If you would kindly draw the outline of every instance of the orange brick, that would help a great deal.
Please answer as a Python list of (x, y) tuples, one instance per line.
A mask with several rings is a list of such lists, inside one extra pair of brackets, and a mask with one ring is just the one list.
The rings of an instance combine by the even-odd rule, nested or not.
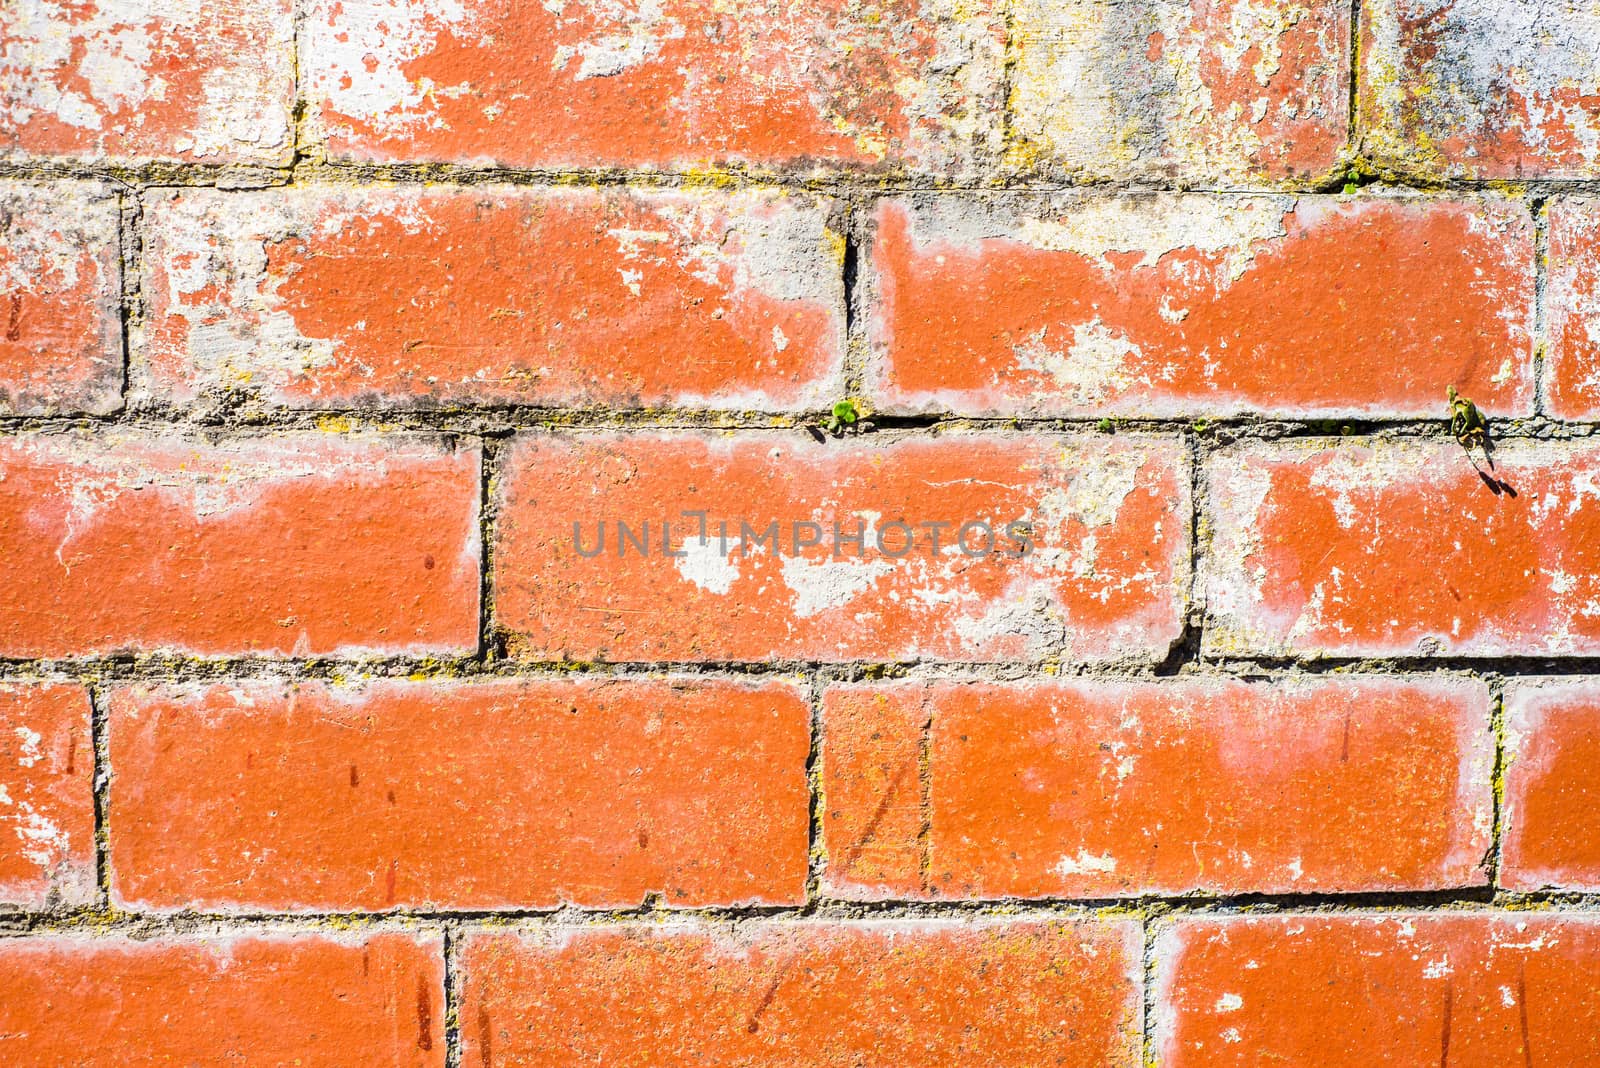
[(1205, 637), (1209, 652), (1367, 656), (1592, 654), (1600, 652), (1600, 618), (1591, 607), (1600, 596), (1600, 498), (1593, 483), (1600, 447), (1579, 442), (1503, 442), (1494, 448), (1498, 489), (1479, 478), (1482, 457), (1448, 441), (1307, 440), (1278, 445), (1245, 445), (1216, 454), (1208, 467), (1213, 536), (1203, 583), (1210, 620)]
[(1600, 681), (1581, 679), (1520, 682), (1508, 688), (1505, 699), (1507, 756), (1500, 883), (1511, 890), (1563, 889), (1600, 892)]
[(918, 898), (927, 894), (925, 869), (932, 823), (928, 800), (933, 684), (909, 683), (889, 686), (831, 687), (825, 692), (821, 757), (822, 841), (826, 862), (821, 879), (829, 895), (860, 899)]
[(1531, 414), (1534, 397), (1532, 326), (1534, 295), (1533, 225), (1525, 207), (1505, 200), (1181, 195), (1130, 198), (1064, 194), (1006, 201), (892, 200), (879, 206), (872, 258), (875, 291), (868, 387), (887, 410), (987, 415), (1168, 416), (1268, 413), (1295, 417), (1437, 415), (1452, 384), (1489, 412)]
[(1180, 921), (1156, 942), (1155, 1046), (1163, 1068), (1224, 1068), (1267, 1065), (1316, 1065), (1320, 1068), (1437, 1068), (1495, 1068), (1532, 1065), (1578, 1066), (1600, 1063), (1600, 926), (1591, 915), (1482, 914), (1286, 915)]
[(1545, 366), (1545, 406), (1557, 418), (1589, 420), (1600, 418), (1600, 200), (1589, 198), (1556, 198), (1548, 206), (1549, 277), (1546, 292), (1548, 345)]
[[(1211, 892), (1228, 894), (1418, 890), (1485, 883), (1483, 860), (1491, 845), (1493, 744), (1486, 687), (1473, 681), (1341, 678), (1253, 684), (1215, 678), (1147, 682), (1001, 683), (961, 681), (830, 687), (824, 703), (823, 830), (829, 888), (845, 897), (1105, 897)], [(929, 722), (925, 818), (917, 809), (918, 744), (902, 722)], [(880, 736), (905, 740), (868, 747), (860, 739)]]
[(463, 1065), (473, 1068), (583, 1063), (682, 1066), (710, 1064), (804, 1064), (825, 1068), (871, 1064), (944, 1065), (1047, 1064), (1076, 1068), (1131, 1068), (1139, 1063), (1140, 931), (1130, 921), (977, 921), (934, 921), (758, 923), (718, 929), (703, 925), (566, 928), (537, 933), (485, 932), (468, 936), (461, 957)]
[(243, 908), (252, 910), (461, 909), (634, 906), (656, 893), (669, 905), (799, 904), (803, 901), (808, 859), (809, 708), (794, 686), (679, 681), (486, 681), (479, 683), (376, 681), (354, 688), (260, 682), (121, 688), (111, 698), (113, 892), (116, 900), (140, 909)]
[(160, 0), (38, 0), (0, 7), (0, 158), (72, 157), (99, 162), (181, 161), (189, 163), (285, 165), (292, 157), (291, 108), (294, 98), (292, 0), (239, 4), (202, 4)]
[(107, 414), (120, 408), (123, 373), (120, 314), (119, 206), (104, 185), (61, 181), (52, 185), (0, 184), (0, 288), (0, 414), (46, 415), (75, 412)]
[(1349, 5), (1339, 0), (1305, 0), (1292, 4), (1262, 4), (1247, 0), (1018, 0), (1013, 9), (1011, 160), (1024, 171), (1071, 179), (1147, 179), (1201, 183), (1314, 181), (1336, 168), (1347, 134)]
[(94, 758), (88, 693), (79, 685), (61, 683), (0, 683), (0, 904), (35, 906), (54, 904), (80, 905), (92, 902), (96, 889), (94, 808), (92, 790)]
[(1600, 178), (1600, 6), (1590, 0), (1567, 0), (1554, 12), (1535, 4), (1489, 0), (1364, 0), (1361, 11), (1359, 106), (1362, 150), (1383, 166), (1421, 178)]
[(505, 0), (405, 3), (395, 0), (313, 0), (301, 37), (312, 134), (331, 156), (367, 160), (435, 160), (539, 167), (638, 166), (680, 167), (698, 164), (809, 165), (965, 170), (975, 155), (997, 147), (1001, 98), (1002, 15), (992, 1), (930, 0), (673, 0), (645, 5), (520, 4)]
[(308, 187), (247, 193), (184, 189), (155, 201), (148, 207), (144, 291), (151, 308), (137, 350), (158, 399), (184, 402), (237, 389), (277, 405), (318, 408), (473, 403), (598, 406), (681, 405), (776, 409), (823, 407), (839, 395), (844, 315), (841, 237), (826, 228), (827, 202), (772, 191), (721, 193), (434, 186), (402, 188)]
[(0, 1060), (13, 1065), (73, 1065), (82, 1068), (125, 1068), (130, 1065), (199, 1064), (303, 1065), (378, 1064), (422, 1068), (445, 1065), (443, 959), (441, 940), (436, 936), (381, 931), (363, 937), (265, 931), (200, 937), (161, 936), (144, 942), (121, 937), (45, 936), (0, 940)]
[(340, 436), (312, 433), (235, 437), (215, 446), (189, 437), (110, 429), (102, 434), (24, 434), (0, 442), (0, 555), (10, 566), (6, 596), (0, 600), (0, 656), (61, 657), (128, 651), (179, 651), (198, 655), (467, 652), (477, 648), (479, 454), (475, 448), (448, 449), (423, 436)]
[[(1137, 436), (1102, 439), (955, 432), (927, 440), (881, 435), (818, 444), (802, 433), (641, 433), (522, 437), (505, 455), (494, 566), (496, 619), (521, 657), (615, 661), (915, 659), (1158, 658), (1180, 633), (1188, 565), (1188, 482), (1182, 450), (1173, 439)], [(616, 534), (619, 520), (636, 536), (649, 523), (650, 556)], [(975, 527), (967, 532), (968, 555), (955, 545), (960, 526), (970, 521), (991, 524), (992, 543)], [(1004, 533), (1011, 523), (1030, 524), (1032, 552)], [(843, 534), (866, 531), (865, 549), (832, 541), (836, 522)], [(675, 559), (662, 555), (661, 523), (669, 526)], [(607, 544), (594, 555), (602, 521)], [(703, 534), (691, 512), (707, 513)], [(759, 540), (774, 523), (776, 539)]]

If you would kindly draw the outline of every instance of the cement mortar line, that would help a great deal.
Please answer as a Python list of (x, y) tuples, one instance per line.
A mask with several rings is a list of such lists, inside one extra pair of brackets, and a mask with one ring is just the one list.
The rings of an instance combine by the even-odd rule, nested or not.
[[(1321, 180), (1286, 183), (1215, 183), (1148, 179), (1045, 177), (996, 172), (990, 179), (952, 179), (929, 175), (816, 172), (732, 168), (649, 170), (606, 168), (551, 169), (478, 167), (426, 162), (371, 164), (307, 161), (287, 167), (171, 163), (97, 164), (69, 161), (0, 161), (0, 179), (39, 182), (66, 180), (109, 182), (138, 191), (203, 187), (243, 191), (324, 184), (341, 186), (494, 185), (537, 188), (600, 187), (649, 189), (780, 190), (826, 195), (874, 197), (921, 193), (977, 194), (1062, 193), (1259, 195), (1263, 196), (1350, 195), (1343, 192), (1349, 164), (1342, 164)], [(1361, 184), (1361, 192), (1405, 191), (1449, 197), (1452, 193), (1493, 193), (1513, 198), (1600, 194), (1600, 178), (1436, 178), (1380, 170), (1381, 176)]]
[[(354, 408), (282, 409), (247, 414), (126, 408), (111, 415), (0, 415), (0, 436), (118, 429), (248, 438), (282, 431), (313, 431), (332, 434), (363, 433), (371, 435), (420, 433), (467, 438), (504, 438), (528, 431), (570, 436), (597, 431), (753, 431), (805, 433), (818, 430), (827, 412), (765, 413), (683, 408), (615, 409), (485, 406), (471, 409), (425, 410)], [(1152, 417), (1104, 415), (1064, 416), (1037, 415), (975, 416), (947, 413), (905, 416), (870, 413), (863, 419), (872, 429), (827, 440), (836, 447), (963, 431), (1079, 435), (1085, 437), (1127, 435), (1160, 436), (1190, 434), (1217, 448), (1241, 441), (1328, 439), (1358, 443), (1366, 439), (1451, 441), (1446, 417), (1315, 416), (1298, 418), (1267, 415)], [(1492, 443), (1580, 440), (1600, 435), (1600, 421), (1556, 420), (1537, 415), (1509, 417), (1490, 415)]]
[(600, 663), (476, 658), (207, 658), (154, 655), (131, 657), (0, 659), (0, 683), (72, 681), (101, 686), (123, 683), (326, 682), (349, 685), (384, 680), (423, 682), (522, 681), (596, 682), (679, 678), (690, 681), (757, 682), (790, 681), (803, 688), (809, 685), (993, 682), (1009, 683), (1150, 682), (1184, 679), (1272, 683), (1297, 679), (1389, 679), (1470, 678), (1474, 679), (1577, 678), (1600, 675), (1600, 656), (1544, 657), (1513, 655), (1495, 657), (1293, 658), (1231, 654), (1187, 661), (1178, 673), (1160, 674), (1161, 661), (1148, 657), (1096, 662), (1022, 661), (991, 662), (801, 661), (645, 661)]
[(1006, 922), (1148, 919), (1164, 923), (1197, 918), (1292, 916), (1377, 916), (1401, 913), (1495, 917), (1600, 916), (1600, 894), (1573, 892), (1509, 893), (1486, 886), (1459, 889), (1346, 893), (1145, 895), (1122, 898), (1001, 898), (936, 901), (907, 899), (867, 902), (828, 898), (803, 906), (723, 906), (675, 908), (649, 904), (631, 908), (558, 907), (442, 910), (212, 911), (143, 911), (118, 908), (26, 911), (9, 907), (0, 914), (0, 939), (49, 933), (128, 934), (143, 937), (219, 932), (374, 933), (438, 929), (564, 929), (610, 925), (635, 925), (645, 930), (688, 925), (760, 925), (984, 920)]

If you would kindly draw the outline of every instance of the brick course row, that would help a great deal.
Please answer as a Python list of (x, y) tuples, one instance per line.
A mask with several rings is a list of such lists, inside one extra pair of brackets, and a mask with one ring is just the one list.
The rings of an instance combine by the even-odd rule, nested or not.
[[(809, 704), (797, 684), (669, 676), (661, 679), (195, 683), (113, 685), (105, 696), (110, 774), (106, 821), (112, 903), (147, 913), (179, 911), (311, 912), (635, 907), (652, 898), (667, 906), (803, 905), (809, 871)], [(823, 890), (837, 899), (913, 901), (1419, 891), (1488, 885), (1491, 873), (1495, 746), (1488, 687), (1465, 678), (1348, 677), (1293, 681), (1174, 680), (999, 683), (978, 680), (831, 685), (821, 696), (820, 867)], [(10, 683), (0, 690), (0, 896), (13, 905), (91, 904), (96, 893), (88, 692), (71, 683)], [(1515, 890), (1593, 891), (1600, 883), (1600, 859), (1586, 830), (1600, 785), (1592, 755), (1600, 692), (1594, 681), (1521, 680), (1506, 692), (1507, 761), (1498, 885)]]
[[(493, 619), (512, 656), (537, 661), (688, 662), (881, 660), (1159, 662), (1182, 634), (1189, 607), (1189, 464), (1180, 439), (1168, 436), (953, 431), (932, 438), (883, 434), (821, 445), (796, 432), (649, 431), (523, 435), (502, 448), (494, 492)], [(17, 659), (167, 651), (204, 656), (472, 655), (480, 636), (480, 489), (482, 460), (477, 445), (420, 434), (285, 432), (231, 436), (214, 444), (189, 434), (113, 431), (17, 434), (0, 441), (0, 550), (17, 568), (0, 611), (0, 655)], [(1591, 476), (1600, 454), (1589, 442), (1502, 442), (1491, 492), (1476, 461), (1452, 442), (1348, 438), (1237, 444), (1205, 461), (1199, 603), (1208, 615), (1204, 652), (1218, 657), (1587, 656), (1600, 654), (1600, 503)]]
[[(252, 192), (191, 189), (146, 197), (142, 226), (141, 316), (128, 340), (136, 404), (205, 408), (234, 397), (273, 409), (443, 408), (484, 405), (634, 409), (662, 406), (795, 414), (824, 407), (845, 393), (845, 217), (842, 202), (800, 193), (417, 187), (310, 187)], [(865, 402), (886, 414), (949, 413), (968, 416), (1396, 418), (1436, 416), (1451, 385), (1495, 416), (1535, 413), (1535, 221), (1522, 204), (1492, 196), (1071, 195), (927, 196), (881, 200), (867, 219)], [(0, 206), (17, 221), (0, 246), (0, 264), (16, 285), (0, 350), (0, 413), (107, 413), (123, 405), (118, 209), (105, 185), (7, 185)], [(1559, 418), (1594, 419), (1600, 407), (1600, 284), (1591, 265), (1600, 242), (1600, 204), (1589, 198), (1551, 200), (1544, 409)]]
[[(1133, 1068), (1144, 1063), (1139, 1022), (1145, 981), (1138, 922), (1085, 917), (1053, 920), (751, 922), (728, 931), (695, 923), (467, 930), (456, 953), (461, 1063), (475, 1067), (604, 1061), (687, 1066), (717, 1060), (852, 1065), (867, 1059), (911, 1063), (1044, 1063), (1091, 1068)], [(1395, 913), (1195, 917), (1165, 924), (1153, 947), (1154, 1051), (1161, 1064), (1182, 1068), (1281, 1062), (1347, 1068), (1376, 1064), (1585, 1064), (1600, 1056), (1600, 930), (1592, 916)], [(437, 935), (395, 931), (289, 934), (267, 930), (135, 940), (117, 937), (44, 936), (0, 941), (0, 1049), (12, 1063), (108, 1064), (212, 1061), (246, 1049), (253, 1060), (443, 1066), (446, 1060), (442, 945)]]
[[(238, 7), (100, 0), (68, 10), (18, 8), (0, 23), (8, 58), (0, 66), (7, 121), (0, 150), (8, 158), (287, 165), (296, 157), (295, 97), (303, 95), (308, 146), (334, 160), (560, 168), (736, 166), (869, 169), (964, 177), (998, 166), (1016, 175), (1176, 182), (1317, 183), (1341, 171), (1350, 146), (1351, 7), (1342, 0), (1263, 6), (1250, 1), (1103, 3), (1098, 0), (913, 0), (667, 1), (639, 14), (597, 5), (527, 7), (501, 0), (456, 4), (363, 0), (309, 0), (300, 6), (278, 0)], [(1376, 0), (1361, 6), (1355, 135), (1372, 166), (1420, 178), (1595, 178), (1599, 173), (1600, 10), (1585, 0), (1564, 5), (1562, 34), (1542, 33), (1534, 7), (1490, 1)]]

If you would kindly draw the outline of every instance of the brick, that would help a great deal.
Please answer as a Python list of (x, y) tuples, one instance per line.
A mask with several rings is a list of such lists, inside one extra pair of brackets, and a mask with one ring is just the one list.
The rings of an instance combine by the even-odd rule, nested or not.
[(445, 1065), (443, 947), (438, 936), (378, 931), (364, 937), (270, 932), (159, 937), (143, 941), (123, 937), (43, 936), (0, 940), (0, 1059), (12, 1064), (121, 1068), (137, 1064), (379, 1064), (423, 1068)]
[(59, 657), (156, 651), (208, 655), (295, 655), (471, 652), (477, 648), (479, 453), (474, 447), (447, 448), (428, 436), (331, 435), (312, 432), (233, 437), (217, 445), (177, 434), (118, 429), (101, 433), (29, 434), (0, 440), (0, 555), (10, 566), (6, 597), (0, 599), (0, 657)]
[(138, 350), (157, 398), (180, 403), (240, 390), (275, 405), (308, 408), (512, 403), (577, 406), (701, 405), (784, 410), (822, 407), (840, 395), (844, 316), (842, 237), (826, 227), (827, 202), (773, 192), (713, 193), (487, 187), (333, 188), (241, 192), (176, 191), (149, 208), (144, 289), (151, 307)]
[(1600, 648), (1600, 500), (1593, 481), (1600, 448), (1583, 442), (1502, 442), (1494, 447), (1496, 488), (1480, 477), (1481, 453), (1468, 454), (1453, 441), (1307, 439), (1282, 445), (1246, 445), (1216, 453), (1208, 466), (1211, 541), (1202, 580), (1208, 616), (1206, 650), (1215, 653), (1375, 656), (1458, 655), (1594, 655)]
[(510, 680), (473, 683), (376, 680), (357, 687), (251, 682), (122, 688), (110, 699), (111, 837), (114, 900), (142, 910), (243, 908), (252, 911), (546, 908), (563, 905), (635, 907), (653, 893), (670, 906), (802, 904), (809, 850), (809, 709), (795, 686), (673, 680)]
[(1534, 232), (1525, 207), (1496, 198), (1185, 195), (1123, 196), (1066, 195), (964, 203), (950, 198), (895, 199), (879, 206), (872, 250), (873, 304), (868, 386), (880, 407), (897, 412), (951, 411), (973, 415), (1175, 416), (1265, 413), (1291, 417), (1437, 415), (1452, 384), (1489, 412), (1532, 414), (1533, 398)]
[(1600, 200), (1589, 198), (1555, 198), (1548, 204), (1548, 280), (1546, 289), (1547, 343), (1545, 366), (1545, 409), (1558, 418), (1591, 420), (1600, 419)]
[(1499, 885), (1514, 890), (1563, 889), (1600, 892), (1600, 768), (1600, 681), (1580, 678), (1521, 681), (1507, 688), (1505, 699), (1506, 770), (1504, 777), (1502, 856), (1499, 871)]
[[(1491, 825), (1494, 746), (1486, 687), (1464, 679), (1400, 682), (1387, 679), (1283, 680), (1260, 684), (1198, 678), (1157, 682), (993, 683), (973, 680), (832, 687), (825, 693), (822, 762), (824, 886), (844, 898), (1020, 898), (1415, 890), (1484, 884)], [(919, 749), (921, 725), (927, 724), (926, 754)]]
[(64, 181), (48, 185), (0, 183), (0, 286), (5, 290), (0, 309), (0, 415), (108, 414), (120, 408), (123, 377), (120, 311), (121, 288), (118, 205), (105, 186)]
[(536, 167), (844, 166), (957, 172), (969, 170), (974, 157), (998, 147), (1004, 19), (993, 0), (784, 0), (672, 0), (646, 5), (550, 4), (531, 7), (506, 0), (412, 4), (391, 0), (313, 0), (301, 34), (311, 134), (332, 157), (378, 161), (423, 160)]
[(1132, 1068), (1139, 1063), (1140, 934), (1138, 924), (1126, 921), (975, 921), (933, 921), (757, 923), (719, 929), (704, 925), (565, 928), (534, 932), (482, 932), (467, 936), (460, 961), (462, 1064), (471, 1068), (574, 1063), (647, 1063), (665, 1068), (706, 1064), (804, 1064), (825, 1068), (871, 1064), (1046, 1064), (1084, 1068)]
[[(1120, 436), (1117, 440), (956, 432), (929, 439), (882, 435), (817, 443), (804, 434), (641, 432), (522, 437), (504, 455), (494, 564), (495, 616), (515, 655), (532, 658), (625, 661), (720, 661), (898, 659), (1160, 658), (1181, 632), (1188, 565), (1188, 476), (1180, 444), (1166, 437)], [(650, 556), (618, 537), (619, 520), (636, 536), (649, 524)], [(968, 529), (965, 552), (955, 545), (960, 524), (988, 522), (995, 537)], [(865, 548), (833, 542), (835, 523), (844, 535), (865, 532)], [(675, 559), (662, 554), (662, 523), (669, 528)], [(1012, 523), (1027, 523), (1032, 537), (1007, 536)], [(688, 513), (706, 512), (705, 531)], [(607, 543), (595, 552), (602, 521)]]
[(36, 0), (0, 8), (0, 158), (69, 157), (98, 163), (181, 162), (185, 163), (286, 165), (292, 157), (291, 109), (294, 98), (292, 0), (270, 0), (246, 4), (199, 4), (174, 0)]
[(1337, 168), (1347, 137), (1349, 5), (1337, 0), (1305, 0), (1291, 4), (1264, 4), (1244, 0), (1018, 0), (1013, 18), (1012, 164), (1054, 178), (1265, 183), (1314, 182)]
[(94, 801), (92, 795), (94, 760), (88, 692), (81, 686), (65, 683), (0, 683), (0, 904), (34, 907), (57, 904), (81, 905), (93, 902), (96, 886)]
[(1275, 1064), (1349, 1068), (1377, 1065), (1467, 1067), (1600, 1064), (1600, 927), (1590, 915), (1475, 913), (1448, 914), (1318, 915), (1241, 916), (1181, 921), (1156, 942), (1155, 1050), (1164, 1068), (1223, 1068)]
[(1565, 0), (1550, 12), (1535, 4), (1488, 0), (1372, 0), (1361, 5), (1359, 105), (1362, 149), (1382, 166), (1419, 178), (1600, 178), (1600, 4), (1590, 0)]

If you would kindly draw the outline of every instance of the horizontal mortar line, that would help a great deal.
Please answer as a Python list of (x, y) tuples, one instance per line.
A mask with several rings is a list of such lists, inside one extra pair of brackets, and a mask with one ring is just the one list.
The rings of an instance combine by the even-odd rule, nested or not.
[(862, 902), (834, 898), (804, 906), (743, 906), (666, 908), (650, 905), (617, 909), (579, 907), (358, 911), (192, 911), (150, 912), (116, 909), (0, 912), (0, 938), (78, 932), (189, 935), (208, 926), (228, 930), (290, 930), (330, 933), (425, 929), (433, 926), (538, 928), (630, 924), (661, 926), (692, 924), (861, 922), (994, 919), (1017, 921), (1151, 918), (1165, 921), (1205, 917), (1309, 915), (1364, 915), (1391, 912), (1426, 912), (1442, 915), (1529, 916), (1560, 914), (1600, 915), (1600, 895), (1562, 892), (1504, 893), (1485, 887), (1450, 891), (1205, 895), (1147, 895), (1123, 898), (995, 898), (982, 900)]
[[(825, 408), (789, 413), (732, 412), (715, 409), (612, 409), (487, 406), (469, 409), (425, 410), (351, 408), (277, 409), (245, 416), (213, 415), (204, 412), (126, 411), (109, 415), (0, 416), (0, 435), (108, 429), (242, 434), (293, 431), (448, 434), (493, 437), (535, 431), (559, 435), (596, 431), (647, 430), (779, 431), (812, 434), (828, 414)], [(937, 412), (918, 415), (868, 413), (863, 419), (871, 429), (826, 439), (842, 445), (920, 432), (938, 433), (964, 430), (1073, 433), (1090, 435), (1195, 433), (1208, 442), (1235, 440), (1408, 438), (1451, 441), (1446, 415), (1434, 418), (1247, 415), (1166, 417), (1017, 415), (981, 416)], [(1542, 416), (1490, 417), (1492, 443), (1580, 440), (1600, 434), (1600, 421), (1558, 421)], [(325, 423), (332, 418), (347, 424), (332, 428)]]
[(90, 682), (320, 681), (402, 679), (437, 682), (455, 680), (653, 679), (664, 676), (711, 680), (781, 680), (810, 675), (825, 683), (884, 683), (949, 680), (954, 681), (1042, 682), (1082, 680), (1149, 681), (1202, 678), (1276, 681), (1330, 677), (1416, 679), (1445, 676), (1502, 677), (1600, 674), (1600, 656), (1546, 657), (1526, 656), (1289, 659), (1266, 656), (1203, 657), (1186, 663), (1179, 674), (1160, 674), (1161, 661), (1153, 656), (1100, 661), (963, 661), (871, 660), (827, 661), (783, 659), (764, 661), (611, 661), (484, 659), (475, 656), (358, 658), (193, 657), (150, 654), (135, 657), (117, 656), (77, 658), (0, 658), (0, 681), (29, 681), (49, 678)]
[(649, 189), (782, 190), (838, 196), (936, 194), (1172, 194), (1290, 196), (1356, 196), (1389, 190), (1442, 196), (1486, 193), (1511, 199), (1556, 195), (1582, 195), (1600, 192), (1600, 178), (1412, 178), (1396, 175), (1385, 181), (1364, 182), (1354, 194), (1343, 192), (1343, 175), (1325, 181), (1300, 184), (1241, 184), (1187, 183), (1158, 178), (1074, 177), (1037, 177), (998, 173), (989, 181), (957, 180), (940, 177), (846, 172), (804, 173), (724, 167), (674, 170), (643, 170), (623, 168), (489, 168), (417, 161), (401, 163), (303, 162), (288, 166), (237, 164), (113, 163), (41, 160), (0, 162), (0, 179), (27, 181), (71, 180), (113, 182), (141, 192), (161, 189), (210, 188), (237, 192), (324, 184), (348, 186), (500, 185), (535, 188), (604, 187)]

